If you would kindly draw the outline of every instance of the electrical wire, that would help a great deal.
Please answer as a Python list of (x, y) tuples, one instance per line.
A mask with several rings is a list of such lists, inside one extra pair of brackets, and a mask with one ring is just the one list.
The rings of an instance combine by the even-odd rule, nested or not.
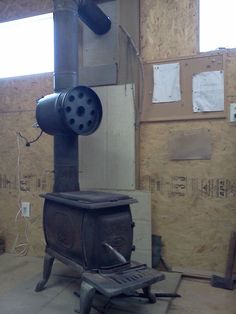
[(32, 143), (34, 143), (39, 140), (43, 133), (42, 129), (40, 133), (35, 139), (34, 139), (30, 141), (24, 136), (19, 132), (18, 133), (18, 134), (21, 138), (25, 140), (25, 144), (28, 148)]
[(17, 133), (17, 152), (18, 150), (17, 159), (17, 212), (15, 218), (15, 223), (17, 231), (16, 237), (12, 248), (12, 253), (13, 253), (17, 256), (23, 256), (27, 255), (29, 248), (28, 227), (28, 223), (25, 217), (22, 216), (22, 217), (24, 221), (24, 234), (25, 242), (19, 244), (20, 232), (18, 228), (18, 219), (21, 212), (21, 198), (20, 179), (21, 175), (20, 170), (20, 160), (21, 156), (20, 145), (20, 137), (21, 139), (20, 133)]
[(121, 25), (119, 25), (119, 27), (122, 32), (126, 37), (128, 41), (129, 44), (132, 48), (135, 53), (135, 55), (137, 59), (139, 65), (141, 76), (141, 95), (140, 106), (138, 109), (139, 114), (141, 110), (143, 106), (144, 96), (145, 87), (144, 72), (144, 66), (143, 61), (140, 55), (139, 51), (136, 46), (131, 36), (127, 30)]
[[(144, 102), (145, 85), (144, 72), (144, 66), (142, 58), (137, 47), (136, 46), (134, 41), (131, 36), (125, 28), (121, 25), (119, 25), (120, 33), (125, 36), (127, 42), (126, 47), (126, 54), (127, 52), (126, 61), (126, 81), (128, 81), (128, 66), (130, 69), (131, 74), (131, 78), (135, 83), (132, 85), (136, 84), (138, 87), (135, 91), (132, 87), (135, 110), (135, 120), (136, 138), (135, 136), (136, 146), (140, 145), (139, 144), (140, 134), (140, 115), (142, 111)], [(140, 169), (136, 168), (137, 179), (136, 183), (138, 187), (140, 184)], [(140, 158), (139, 152), (136, 156), (138, 163)], [(135, 56), (135, 60), (136, 64), (133, 66), (134, 59), (133, 55)], [(130, 57), (129, 51), (131, 50), (132, 54)], [(134, 71), (137, 71), (135, 74), (134, 75)], [(137, 91), (140, 90), (140, 92)]]

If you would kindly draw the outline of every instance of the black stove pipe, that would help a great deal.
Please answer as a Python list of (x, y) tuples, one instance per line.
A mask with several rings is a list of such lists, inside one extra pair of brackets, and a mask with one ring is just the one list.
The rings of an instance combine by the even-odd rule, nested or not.
[[(78, 6), (74, 0), (54, 0), (54, 11), (53, 15), (54, 21), (54, 92), (60, 92), (65, 89), (74, 87), (78, 85), (78, 22)], [(79, 190), (79, 182), (78, 173), (79, 169), (78, 160), (78, 136), (75, 134), (60, 134), (54, 136), (54, 183), (53, 192), (63, 192)]]
[[(100, 9), (93, 0), (54, 0), (54, 11), (53, 15), (54, 21), (54, 92), (59, 93), (64, 90), (78, 86), (78, 39), (79, 17), (84, 21), (91, 30), (100, 35), (104, 34), (110, 30), (111, 24), (110, 20)], [(53, 191), (58, 192), (79, 191), (79, 184), (78, 145), (78, 137), (75, 133), (67, 134), (62, 133), (54, 135), (54, 184)]]
[(102, 10), (98, 7), (94, 1), (95, 0), (79, 0), (78, 3), (78, 14), (80, 18), (94, 33), (98, 35), (102, 35), (106, 33), (110, 30), (111, 26), (111, 22), (108, 16), (105, 15)]

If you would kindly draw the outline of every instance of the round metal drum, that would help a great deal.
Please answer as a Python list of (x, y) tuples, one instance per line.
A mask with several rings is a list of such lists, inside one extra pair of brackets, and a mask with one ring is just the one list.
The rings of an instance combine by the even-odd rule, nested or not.
[(79, 135), (87, 135), (91, 134), (96, 131), (100, 124), (102, 117), (102, 106), (100, 100), (95, 92), (91, 89), (85, 86), (77, 86), (66, 93), (63, 100), (63, 107), (65, 122), (70, 129), (74, 132)]
[(74, 133), (78, 135), (89, 135), (96, 131), (100, 124), (102, 117), (102, 105), (98, 96), (91, 88), (84, 86), (78, 86), (68, 90), (64, 90), (61, 92), (48, 95), (37, 101), (36, 118), (41, 129), (48, 134), (52, 135), (61, 134), (69, 134)]

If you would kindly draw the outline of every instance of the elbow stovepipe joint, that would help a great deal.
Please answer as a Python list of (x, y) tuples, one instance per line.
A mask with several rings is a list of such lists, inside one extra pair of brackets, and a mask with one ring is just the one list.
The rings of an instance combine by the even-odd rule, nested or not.
[(94, 33), (98, 35), (102, 35), (106, 33), (110, 30), (111, 26), (111, 21), (109, 17), (105, 14), (104, 13), (93, 0), (80, 0), (78, 3), (78, 14), (80, 18)]

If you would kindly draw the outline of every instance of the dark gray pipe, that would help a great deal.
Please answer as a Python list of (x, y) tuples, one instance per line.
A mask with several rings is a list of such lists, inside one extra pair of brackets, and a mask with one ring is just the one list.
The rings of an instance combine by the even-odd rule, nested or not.
[[(78, 84), (78, 10), (78, 6), (74, 0), (54, 0), (54, 11), (53, 15), (54, 21), (54, 91), (59, 92), (65, 89), (77, 86)], [(53, 187), (54, 192), (63, 192), (79, 190), (79, 183), (78, 172), (79, 168), (78, 161), (78, 136), (73, 134), (68, 135), (62, 134), (54, 136), (54, 189)]]
[(111, 22), (109, 17), (105, 15), (103, 11), (98, 7), (94, 1), (95, 0), (79, 0), (78, 3), (78, 14), (80, 18), (94, 33), (98, 35), (102, 35), (106, 33), (110, 30), (111, 26)]
[(57, 92), (67, 88), (78, 86), (78, 20), (77, 5), (75, 1), (71, 0), (54, 0), (54, 12), (53, 16), (54, 20), (54, 91)]
[[(54, 19), (54, 89), (55, 93), (60, 92), (63, 90), (72, 88), (78, 86), (78, 29), (79, 25), (78, 16), (97, 34), (103, 34), (109, 31), (111, 24), (110, 20), (92, 0), (54, 0), (54, 11), (53, 15)], [(68, 135), (63, 133), (54, 135), (54, 183), (53, 192), (65, 192), (79, 190), (79, 184), (78, 145), (78, 136), (72, 133)]]

